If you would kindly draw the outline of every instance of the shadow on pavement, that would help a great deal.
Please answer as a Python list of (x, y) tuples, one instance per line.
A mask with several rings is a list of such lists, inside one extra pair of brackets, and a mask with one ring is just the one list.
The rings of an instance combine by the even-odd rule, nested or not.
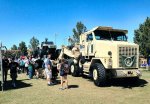
[[(54, 85), (56, 85), (61, 84), (61, 80), (58, 79), (54, 81)], [(68, 88), (79, 88), (79, 86), (77, 85), (68, 85)], [(65, 81), (64, 80), (64, 82), (65, 82)]]
[(77, 85), (69, 85), (68, 88), (79, 88), (79, 86)]
[(55, 84), (53, 85), (57, 85), (61, 83), (62, 82), (58, 79), (54, 80), (51, 81)]
[[(12, 83), (10, 79), (9, 81), (5, 82), (4, 85), (4, 91), (11, 90), (12, 89), (19, 89), (29, 87), (33, 86), (30, 84), (24, 83), (23, 80), (17, 80), (16, 83), (16, 87), (14, 88), (12, 85)], [(1, 87), (0, 86), (0, 91), (2, 91)], [(0, 83), (1, 85), (1, 81)]]

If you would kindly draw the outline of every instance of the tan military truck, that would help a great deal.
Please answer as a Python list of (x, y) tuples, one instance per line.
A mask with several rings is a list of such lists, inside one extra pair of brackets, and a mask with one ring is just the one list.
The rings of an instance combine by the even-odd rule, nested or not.
[(128, 31), (126, 30), (114, 29), (111, 27), (104, 27), (98, 26), (89, 31), (84, 33), (80, 35), (80, 45), (79, 50), (81, 54), (80, 54), (79, 58), (74, 59), (73, 63), (71, 66), (71, 72), (73, 76), (78, 76), (80, 72), (85, 73), (92, 77), (94, 81), (94, 84), (98, 86), (103, 86), (109, 77), (110, 78), (117, 78), (132, 77), (133, 79), (137, 79), (141, 76), (141, 72), (138, 70), (139, 58), (139, 47), (138, 45), (133, 43), (129, 43), (127, 40), (127, 36), (126, 35)]

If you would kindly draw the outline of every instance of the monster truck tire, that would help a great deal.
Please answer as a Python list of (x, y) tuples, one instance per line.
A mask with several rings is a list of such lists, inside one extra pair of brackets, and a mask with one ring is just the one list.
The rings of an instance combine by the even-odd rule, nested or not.
[(75, 77), (78, 77), (79, 75), (79, 66), (76, 64), (72, 63), (71, 65), (71, 69), (70, 69), (71, 71), (71, 75)]
[(105, 69), (103, 65), (99, 63), (95, 63), (93, 67), (93, 80), (95, 85), (98, 86), (105, 86), (106, 84), (106, 74)]

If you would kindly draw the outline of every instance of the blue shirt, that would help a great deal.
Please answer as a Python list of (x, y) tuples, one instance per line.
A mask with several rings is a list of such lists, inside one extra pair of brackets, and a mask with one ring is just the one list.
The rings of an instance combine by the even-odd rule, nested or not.
[(48, 69), (48, 65), (50, 65), (50, 67), (52, 67), (52, 63), (51, 63), (50, 59), (46, 58), (44, 61), (45, 67), (45, 69)]

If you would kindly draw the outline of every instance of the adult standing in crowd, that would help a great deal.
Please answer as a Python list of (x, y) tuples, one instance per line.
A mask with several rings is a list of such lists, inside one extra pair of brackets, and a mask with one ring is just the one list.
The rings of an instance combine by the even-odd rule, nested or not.
[(45, 67), (45, 69), (47, 81), (47, 85), (49, 86), (53, 85), (51, 78), (52, 78), (52, 64), (50, 60), (51, 58), (51, 54), (48, 54), (48, 55), (47, 59), (46, 57), (44, 61)]
[(4, 74), (3, 75), (4, 82), (8, 81), (7, 80), (7, 76), (9, 67), (9, 60), (5, 57), (3, 57), (2, 61), (2, 65)]
[(33, 62), (31, 61), (29, 61), (28, 70), (29, 79), (32, 79), (34, 74), (34, 69)]
[(10, 76), (12, 80), (12, 86), (15, 87), (16, 87), (16, 83), (17, 75), (17, 67), (19, 66), (17, 62), (14, 61), (14, 59), (13, 57), (9, 66), (10, 68)]
[(35, 67), (36, 77), (38, 78), (42, 76), (42, 67), (43, 61), (40, 57), (39, 55), (37, 59), (35, 62)]
[(21, 58), (19, 63), (21, 72), (24, 73), (24, 69), (25, 65), (23, 58)]
[(37, 80), (39, 77), (39, 61), (38, 63), (39, 59), (38, 57), (34, 58), (36, 59), (34, 62), (35, 73)]
[(29, 60), (27, 56), (26, 56), (24, 60), (25, 66), (26, 75), (28, 75), (28, 70)]
[(33, 56), (29, 56), (29, 58), (28, 63), (29, 61), (28, 66), (28, 74), (30, 79), (32, 79), (35, 74), (34, 75), (35, 72), (34, 67), (34, 63), (32, 57)]

